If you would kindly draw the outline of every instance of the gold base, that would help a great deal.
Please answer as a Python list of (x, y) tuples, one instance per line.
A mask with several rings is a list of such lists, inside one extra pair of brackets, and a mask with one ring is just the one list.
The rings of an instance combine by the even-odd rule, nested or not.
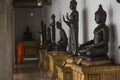
[(67, 52), (63, 51), (57, 51), (59, 52), (55, 51), (52, 51), (52, 53), (51, 51), (49, 55), (48, 53), (49, 61), (49, 68), (48, 75), (52, 78), (57, 76), (57, 71), (56, 66), (59, 66), (64, 62), (65, 58), (68, 54)]
[(112, 65), (106, 65), (102, 66), (104, 65), (98, 66), (81, 66), (74, 64), (72, 64), (70, 65), (73, 71), (73, 79), (76, 80), (120, 80), (120, 66)]

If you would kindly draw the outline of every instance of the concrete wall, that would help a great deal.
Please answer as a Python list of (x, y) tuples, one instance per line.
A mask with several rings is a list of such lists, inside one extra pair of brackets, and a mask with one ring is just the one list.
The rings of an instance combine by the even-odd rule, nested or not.
[[(115, 62), (116, 63), (120, 64), (120, 49), (119, 51), (118, 47), (120, 44), (120, 35), (119, 37), (120, 26), (119, 28), (120, 22), (119, 18), (120, 16), (120, 4), (117, 3), (116, 0), (75, 0), (78, 2), (77, 9), (79, 12), (79, 44), (81, 44), (87, 41), (92, 39), (94, 35), (93, 36), (93, 32), (95, 28), (97, 25), (94, 20), (94, 13), (97, 11), (99, 4), (102, 4), (103, 8), (107, 13), (107, 16), (106, 25), (108, 25), (110, 29), (110, 44), (109, 44), (110, 46), (109, 55)], [(45, 12), (47, 16), (44, 18), (48, 21), (46, 21), (48, 26), (51, 21), (50, 16), (54, 13), (56, 16), (56, 21), (58, 20), (62, 22), (62, 25), (65, 30), (67, 34), (68, 37), (69, 35), (68, 33), (69, 29), (65, 23), (64, 22), (63, 23), (62, 16), (66, 14), (67, 11), (70, 15), (71, 10), (70, 12), (69, 6), (70, 0), (52, 0), (52, 5), (50, 6), (44, 7), (45, 11), (44, 14)], [(57, 30), (57, 37), (56, 35), (57, 40), (59, 39), (58, 32)]]
[[(20, 41), (22, 41), (23, 37), (23, 33), (25, 32), (26, 26), (29, 26), (31, 33), (32, 31), (33, 38), (38, 44), (39, 47), (39, 33), (38, 33), (40, 30), (41, 24), (40, 24), (42, 17), (41, 13), (42, 14), (41, 8), (15, 8), (15, 39), (16, 43)], [(30, 15), (30, 13), (33, 13), (33, 15)]]
[(13, 76), (12, 74), (13, 72), (13, 62), (12, 58), (13, 56), (12, 52), (13, 54), (13, 48), (12, 50), (13, 44), (13, 38), (14, 30), (12, 24), (12, 18), (11, 20), (12, 16), (12, 5), (9, 3), (11, 3), (10, 0), (0, 0), (0, 69), (1, 67), (0, 72), (0, 80), (12, 80)]

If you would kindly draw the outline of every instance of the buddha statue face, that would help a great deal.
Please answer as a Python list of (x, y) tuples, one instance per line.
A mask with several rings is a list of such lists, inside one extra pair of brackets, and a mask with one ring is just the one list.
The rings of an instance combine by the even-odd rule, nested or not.
[(70, 9), (72, 10), (76, 10), (76, 6), (77, 4), (76, 0), (71, 0), (70, 3)]
[(95, 20), (97, 24), (100, 24), (105, 23), (106, 19), (107, 18), (103, 18), (99, 16), (95, 16)]
[(55, 16), (54, 13), (51, 17), (52, 20), (55, 20)]
[(61, 23), (57, 21), (56, 24), (57, 28), (60, 29), (61, 29)]
[(95, 12), (95, 20), (97, 24), (100, 24), (105, 23), (106, 19), (106, 12), (103, 10), (102, 5), (99, 5), (99, 9)]

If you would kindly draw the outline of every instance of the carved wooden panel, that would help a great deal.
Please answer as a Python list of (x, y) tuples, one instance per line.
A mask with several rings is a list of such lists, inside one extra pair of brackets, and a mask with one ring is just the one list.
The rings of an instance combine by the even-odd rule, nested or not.
[(105, 74), (104, 79), (105, 80), (119, 80), (117, 78), (117, 74), (113, 73), (109, 74)]
[[(101, 80), (100, 77), (100, 75), (94, 74), (90, 74), (92, 75), (88, 75), (88, 80)], [(108, 78), (108, 80), (109, 80), (109, 79)]]
[(102, 66), (80, 66), (75, 64), (71, 64), (71, 67), (73, 71), (73, 79), (76, 80), (120, 80), (120, 66), (118, 65), (108, 65), (104, 66), (106, 65)]

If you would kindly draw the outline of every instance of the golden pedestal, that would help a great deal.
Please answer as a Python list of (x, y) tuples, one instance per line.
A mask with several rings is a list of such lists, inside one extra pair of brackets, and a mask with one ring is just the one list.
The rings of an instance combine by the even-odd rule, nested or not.
[(57, 66), (58, 74), (58, 80), (72, 80), (73, 79), (72, 75), (73, 77), (72, 73), (72, 69), (69, 67), (67, 67)]
[(70, 64), (75, 63), (77, 63), (79, 60), (80, 59), (76, 56), (68, 56), (64, 62), (61, 66), (57, 66), (58, 76), (58, 80), (73, 80), (73, 71), (70, 66)]
[(71, 67), (73, 71), (73, 80), (120, 80), (120, 66), (114, 65), (108, 65), (94, 66), (82, 66), (74, 64), (70, 64)]
[(45, 50), (40, 50), (39, 53), (39, 64), (41, 68), (45, 71), (48, 71), (49, 65), (49, 59), (47, 55), (49, 54), (49, 51), (48, 51), (44, 49)]
[(42, 69), (47, 72), (48, 72), (49, 66), (49, 57), (47, 56), (51, 53), (49, 51), (45, 51), (45, 54), (43, 58), (43, 64)]
[(43, 50), (39, 50), (39, 58), (38, 63), (39, 61), (39, 66), (43, 66), (43, 61), (45, 54), (46, 50), (45, 49)]
[(57, 71), (56, 66), (60, 66), (64, 61), (66, 56), (68, 56), (68, 53), (64, 51), (58, 51), (60, 52), (55, 51), (51, 51), (51, 54), (48, 55), (49, 59), (49, 68), (48, 75), (52, 78), (56, 78), (57, 76)]

